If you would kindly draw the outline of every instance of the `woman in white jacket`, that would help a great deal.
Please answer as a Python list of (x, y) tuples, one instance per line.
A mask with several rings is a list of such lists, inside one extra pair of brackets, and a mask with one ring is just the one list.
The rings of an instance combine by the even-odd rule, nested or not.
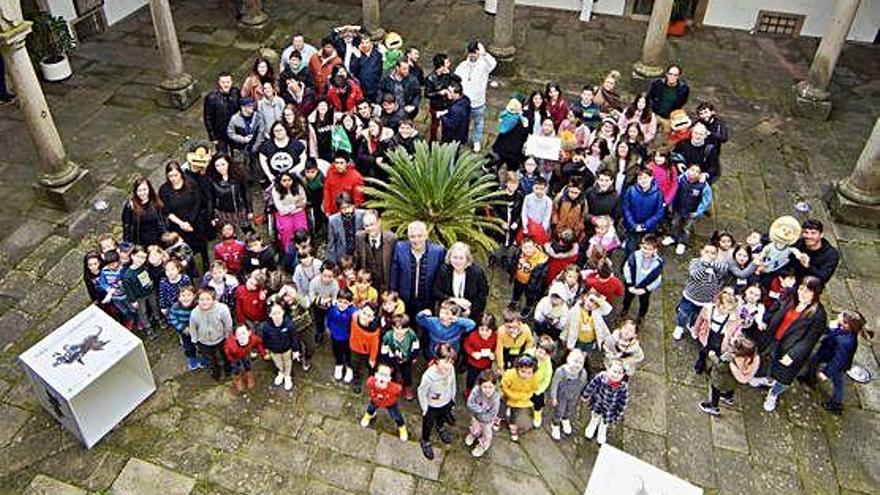
[(582, 294), (579, 301), (571, 308), (568, 319), (568, 325), (560, 337), (567, 350), (578, 348), (588, 355), (600, 349), (605, 339), (610, 333), (606, 323), (604, 317), (611, 313), (612, 307), (601, 295), (593, 291), (589, 291)]

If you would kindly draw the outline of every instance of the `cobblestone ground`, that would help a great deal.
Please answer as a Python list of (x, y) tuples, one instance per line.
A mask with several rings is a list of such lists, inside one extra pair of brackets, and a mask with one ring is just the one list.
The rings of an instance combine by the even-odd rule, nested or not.
[[(517, 445), (501, 433), (486, 458), (472, 461), (460, 440), (464, 432), (459, 419), (457, 442), (431, 462), (423, 461), (416, 442), (401, 443), (393, 435), (393, 424), (384, 416), (368, 431), (357, 426), (364, 400), (332, 384), (328, 353), (323, 350), (310, 374), (297, 373), (294, 394), (268, 391), (269, 367), (259, 365), (259, 388), (247, 398), (236, 397), (227, 385), (216, 386), (204, 373), (188, 373), (171, 334), (146, 345), (160, 389), (90, 452), (77, 445), (32, 399), (14, 357), (82, 308), (87, 300), (80, 280), (82, 248), (95, 233), (115, 228), (124, 192), (135, 172), (160, 177), (159, 164), (174, 155), (188, 136), (202, 136), (200, 103), (184, 113), (156, 109), (151, 96), (160, 76), (149, 13), (143, 9), (102, 36), (80, 46), (73, 58), (76, 76), (64, 83), (44, 87), (71, 157), (88, 167), (100, 182), (98, 195), (114, 205), (109, 212), (64, 214), (36, 205), (30, 187), (35, 156), (15, 110), (7, 107), (0, 115), (0, 169), (5, 177), (0, 187), (0, 446), (0, 492), (43, 494), (117, 493), (218, 494), (245, 493), (539, 493), (572, 494), (583, 492), (597, 449), (580, 438), (555, 444), (545, 431), (528, 431)], [(690, 370), (696, 350), (667, 336), (683, 275), (681, 261), (669, 259), (665, 288), (652, 308), (642, 340), (648, 359), (631, 383), (634, 396), (624, 424), (611, 431), (612, 444), (702, 486), (714, 494), (880, 494), (880, 456), (874, 440), (880, 432), (880, 385), (848, 385), (845, 414), (838, 419), (818, 408), (821, 394), (795, 386), (774, 414), (763, 413), (758, 391), (741, 390), (735, 407), (709, 419), (695, 408), (707, 385)], [(720, 225), (742, 235), (749, 227), (764, 228), (774, 216), (792, 211), (795, 201), (810, 201), (818, 217), (832, 224), (821, 200), (833, 180), (849, 174), (880, 107), (880, 68), (876, 46), (848, 46), (834, 77), (835, 112), (830, 123), (815, 123), (789, 119), (789, 86), (804, 74), (817, 41), (753, 37), (743, 32), (703, 28), (669, 43), (669, 57), (683, 63), (695, 99), (713, 100), (732, 127), (713, 217), (696, 226), (701, 237)], [(639, 55), (645, 24), (617, 18), (601, 18), (589, 24), (578, 24), (575, 14), (523, 8), (517, 10), (518, 71), (490, 93), (490, 122), (509, 94), (555, 78), (570, 92), (615, 67), (625, 74), (624, 89), (631, 93), (642, 86), (625, 75)], [(207, 88), (220, 68), (235, 68), (240, 75), (259, 44), (247, 41), (236, 32), (226, 2), (194, 0), (173, 5), (186, 66)], [(422, 47), (425, 58), (442, 49), (459, 56), (468, 37), (490, 38), (491, 21), (475, 2), (450, 0), (382, 1), (385, 25)], [(877, 233), (835, 225), (827, 233), (842, 250), (843, 262), (824, 299), (833, 309), (857, 306), (875, 322), (880, 314), (879, 246)], [(285, 33), (300, 30), (314, 41), (332, 26), (359, 20), (358, 2), (351, 0), (305, 0), (292, 3), (271, 2), (266, 6), (274, 21), (264, 44), (278, 48)], [(508, 294), (502, 274), (492, 273), (494, 306)], [(856, 359), (878, 375), (876, 355), (863, 344)], [(415, 406), (403, 408), (413, 437), (419, 431)]]

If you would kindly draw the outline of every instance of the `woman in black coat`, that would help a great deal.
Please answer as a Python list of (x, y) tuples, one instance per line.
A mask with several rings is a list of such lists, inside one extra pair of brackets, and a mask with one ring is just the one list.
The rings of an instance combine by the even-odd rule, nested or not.
[(455, 242), (446, 253), (445, 262), (440, 268), (434, 282), (433, 293), (437, 305), (448, 299), (452, 299), (462, 310), (461, 316), (465, 316), (479, 323), (485, 307), (488, 295), (488, 283), (483, 269), (474, 263), (469, 246), (461, 242)]
[(765, 354), (769, 363), (768, 378), (759, 379), (759, 384), (770, 385), (770, 389), (764, 403), (764, 409), (769, 412), (775, 410), (778, 398), (791, 384), (804, 366), (808, 363), (812, 351), (827, 328), (827, 313), (820, 300), (824, 284), (817, 277), (807, 276), (801, 282), (795, 295), (775, 304), (769, 313), (767, 328), (764, 334), (764, 342), (757, 342), (766, 346)]
[(179, 163), (172, 159), (165, 165), (166, 181), (159, 189), (159, 196), (164, 206), (169, 230), (179, 233), (186, 243), (201, 259), (202, 272), (207, 272), (209, 259), (207, 248), (207, 242), (210, 237), (209, 233), (208, 219), (203, 215), (207, 205), (203, 205), (203, 197), (198, 185), (185, 175)]
[(125, 202), (122, 213), (123, 235), (123, 240), (133, 244), (145, 247), (159, 244), (161, 236), (167, 230), (163, 205), (151, 183), (145, 178), (140, 176), (134, 179), (131, 197)]

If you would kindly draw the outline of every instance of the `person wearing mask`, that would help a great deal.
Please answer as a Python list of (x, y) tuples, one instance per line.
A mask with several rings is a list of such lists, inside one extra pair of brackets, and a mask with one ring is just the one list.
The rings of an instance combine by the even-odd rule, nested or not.
[(209, 140), (213, 142), (216, 150), (221, 153), (226, 153), (229, 149), (229, 140), (227, 136), (227, 128), (232, 117), (239, 109), (240, 90), (234, 86), (231, 73), (223, 71), (219, 74), (216, 87), (204, 98), (203, 119)]
[(482, 43), (473, 41), (468, 45), (466, 59), (456, 67), (455, 74), (461, 79), (463, 94), (469, 98), (471, 110), (469, 118), (474, 122), (474, 133), (472, 137), (474, 152), (480, 152), (482, 143), (486, 102), (486, 92), (490, 75), (497, 65), (495, 58), (487, 52)]

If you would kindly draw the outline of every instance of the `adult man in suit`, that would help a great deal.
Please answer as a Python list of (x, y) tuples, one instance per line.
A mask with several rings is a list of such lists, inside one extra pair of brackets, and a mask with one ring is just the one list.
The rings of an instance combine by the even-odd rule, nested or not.
[(363, 229), (363, 220), (364, 210), (356, 209), (352, 197), (347, 192), (343, 192), (338, 195), (336, 202), (339, 212), (330, 216), (328, 221), (327, 240), (327, 259), (337, 264), (344, 255), (354, 255), (357, 233)]
[(357, 232), (354, 253), (356, 266), (369, 271), (372, 275), (373, 286), (381, 292), (388, 289), (392, 259), (397, 241), (397, 235), (392, 232), (382, 230), (381, 218), (376, 210), (366, 210), (363, 215), (363, 231)]

